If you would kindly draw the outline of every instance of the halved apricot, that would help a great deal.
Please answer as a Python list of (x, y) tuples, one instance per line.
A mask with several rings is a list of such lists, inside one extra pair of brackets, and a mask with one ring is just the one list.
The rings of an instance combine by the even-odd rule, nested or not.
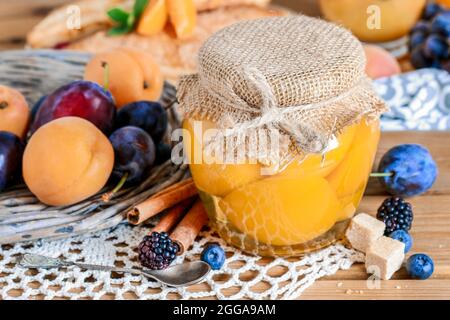
[(176, 34), (178, 38), (185, 38), (190, 36), (193, 32), (196, 26), (197, 16), (197, 12), (196, 7), (193, 0), (167, 0), (167, 4), (170, 21), (174, 28)]
[(376, 152), (380, 136), (379, 120), (369, 122), (363, 119), (356, 129), (355, 138), (352, 145), (341, 164), (326, 178), (337, 194), (338, 198), (351, 197), (361, 189), (364, 189), (368, 179)]
[(345, 128), (341, 134), (337, 138), (339, 145), (322, 156), (317, 154), (311, 155), (307, 155), (305, 159), (296, 158), (279, 174), (280, 176), (291, 177), (316, 176), (325, 177), (337, 167), (341, 162), (352, 144), (356, 131), (357, 125), (352, 125)]
[(151, 0), (141, 17), (136, 32), (141, 35), (150, 36), (158, 33), (163, 30), (168, 20), (168, 12), (166, 2), (166, 0)]
[(186, 130), (186, 134), (183, 139), (185, 151), (190, 164), (190, 170), (197, 188), (209, 194), (219, 196), (223, 196), (229, 193), (233, 190), (241, 186), (256, 180), (261, 179), (261, 166), (258, 164), (247, 163), (239, 164), (229, 164), (215, 163), (217, 159), (207, 157), (203, 152), (202, 135), (206, 130), (216, 128), (215, 124), (210, 121), (206, 121), (199, 122), (202, 126), (201, 128), (202, 132), (194, 132), (194, 120), (185, 120), (182, 127)]
[(241, 187), (237, 189), (219, 201), (219, 205), (223, 213), (232, 224), (243, 233), (252, 237), (260, 242), (272, 245), (289, 245), (300, 244), (312, 240), (326, 232), (335, 224), (340, 205), (334, 191), (325, 179), (318, 177), (291, 178), (281, 177), (271, 177), (266, 179), (257, 181)]
[(348, 219), (350, 219), (355, 214), (358, 207), (364, 194), (365, 189), (365, 185), (362, 185), (360, 189), (359, 189), (354, 193), (348, 196), (339, 199), (342, 208), (339, 212), (337, 219), (338, 221), (342, 221)]

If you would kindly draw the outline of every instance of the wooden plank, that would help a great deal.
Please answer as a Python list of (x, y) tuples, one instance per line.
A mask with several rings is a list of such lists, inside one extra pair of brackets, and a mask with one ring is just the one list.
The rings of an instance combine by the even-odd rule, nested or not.
[[(302, 300), (332, 299), (341, 300), (370, 300), (374, 299), (397, 300), (404, 300), (409, 299), (413, 300), (424, 299), (449, 300), (450, 296), (450, 280), (428, 280), (424, 281), (416, 280), (398, 280), (380, 281), (380, 289), (369, 288), (368, 283), (364, 281), (346, 280), (341, 281), (337, 280), (327, 280), (325, 281), (319, 281), (305, 291), (301, 297)], [(374, 283), (370, 282), (371, 286)]]
[(25, 36), (30, 29), (42, 19), (42, 17), (34, 16), (23, 16), (21, 17), (16, 17), (13, 19), (5, 18), (7, 19), (0, 19), (0, 46), (5, 47), (10, 46), (17, 48), (23, 48), (26, 41)]
[(12, 19), (16, 17), (44, 16), (50, 11), (54, 8), (62, 5), (67, 3), (74, 2), (70, 0), (12, 0), (14, 1), (8, 0), (10, 1), (0, 1), (0, 18), (4, 19), (5, 18)]
[(0, 50), (13, 49), (19, 49), (24, 47), (26, 40), (26, 34), (54, 8), (63, 4), (70, 2), (69, 0), (36, 0), (32, 1), (28, 0), (17, 0), (13, 1), (4, 1), (0, 2)]

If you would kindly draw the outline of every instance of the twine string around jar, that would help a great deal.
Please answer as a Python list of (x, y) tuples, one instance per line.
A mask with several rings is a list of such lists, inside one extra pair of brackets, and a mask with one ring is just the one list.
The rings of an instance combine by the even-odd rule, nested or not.
[[(240, 67), (243, 77), (248, 84), (252, 85), (261, 98), (260, 108), (252, 106), (248, 103), (235, 92), (230, 84), (224, 82), (220, 93), (215, 90), (202, 81), (203, 88), (207, 90), (208, 94), (219, 100), (223, 104), (253, 115), (253, 119), (238, 123), (233, 123), (231, 127), (220, 130), (214, 135), (210, 136), (205, 143), (206, 152), (216, 150), (217, 144), (222, 143), (226, 138), (228, 148), (232, 148), (235, 150), (242, 145), (245, 141), (242, 136), (246, 137), (252, 130), (256, 130), (264, 128), (269, 132), (274, 129), (277, 130), (282, 130), (287, 133), (301, 150), (313, 153), (323, 153), (328, 151), (329, 142), (335, 137), (325, 136), (320, 132), (320, 128), (314, 128), (307, 123), (293, 123), (292, 119), (289, 119), (288, 115), (299, 112), (304, 112), (308, 110), (320, 109), (340, 102), (355, 94), (363, 85), (367, 84), (369, 80), (364, 76), (353, 86), (344, 92), (334, 97), (313, 103), (293, 106), (279, 107), (276, 96), (270, 84), (265, 75), (256, 68), (252, 67)], [(223, 119), (222, 123), (229, 123), (228, 119)], [(308, 132), (308, 137), (303, 133)], [(306, 146), (314, 146), (307, 149)], [(228, 117), (225, 113), (223, 117)], [(235, 142), (230, 145), (230, 141)]]

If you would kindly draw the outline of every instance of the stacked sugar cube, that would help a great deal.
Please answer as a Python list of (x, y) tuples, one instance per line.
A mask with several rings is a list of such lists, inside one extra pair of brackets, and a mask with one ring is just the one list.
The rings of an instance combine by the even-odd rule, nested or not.
[(395, 272), (401, 268), (405, 256), (404, 252), (405, 244), (397, 240), (384, 236), (385, 224), (373, 217), (365, 213), (361, 213), (354, 217), (351, 222), (349, 227), (346, 232), (346, 236), (352, 246), (357, 250), (364, 252), (366, 255), (366, 271), (376, 276), (381, 279), (386, 280), (390, 279)]

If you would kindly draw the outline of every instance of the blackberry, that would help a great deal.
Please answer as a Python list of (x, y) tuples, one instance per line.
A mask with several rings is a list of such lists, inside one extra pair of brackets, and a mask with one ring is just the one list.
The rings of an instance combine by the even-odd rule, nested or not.
[(406, 202), (404, 199), (397, 197), (390, 197), (392, 198), (387, 198), (379, 208), (377, 214), (377, 219), (384, 222), (386, 224), (385, 235), (387, 235), (397, 230), (403, 230), (407, 231), (411, 229), (413, 218), (413, 214), (411, 204)]
[(142, 266), (154, 270), (161, 270), (166, 268), (172, 263), (176, 256), (179, 251), (179, 246), (171, 240), (166, 232), (152, 232), (152, 234), (144, 237), (143, 241), (139, 245), (138, 249), (139, 255), (139, 260)]

